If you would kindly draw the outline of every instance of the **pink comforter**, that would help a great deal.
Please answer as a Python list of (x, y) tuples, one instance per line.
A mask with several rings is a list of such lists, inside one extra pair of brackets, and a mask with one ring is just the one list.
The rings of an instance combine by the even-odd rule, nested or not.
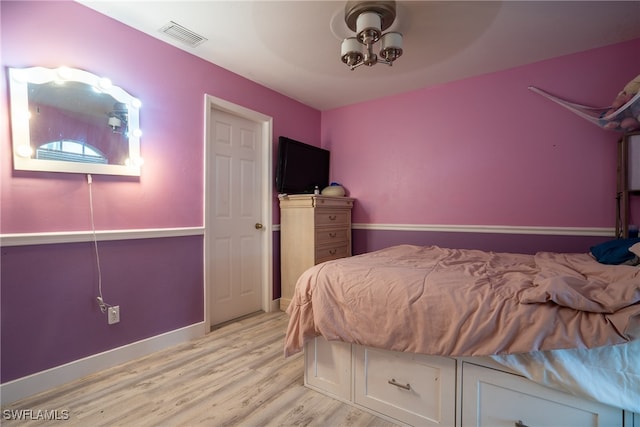
[(328, 262), (312, 267), (299, 278), (291, 304), (286, 312), (291, 316), (285, 341), (285, 356), (301, 351), (306, 341), (316, 336), (385, 349), (434, 355), (477, 356), (572, 348), (590, 348), (621, 343), (640, 338), (640, 267), (602, 265), (586, 254), (539, 253), (535, 255), (512, 254), (401, 245), (366, 254)]

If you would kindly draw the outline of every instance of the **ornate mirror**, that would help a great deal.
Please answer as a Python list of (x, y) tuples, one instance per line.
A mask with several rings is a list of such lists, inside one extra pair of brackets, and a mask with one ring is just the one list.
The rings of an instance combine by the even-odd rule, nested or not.
[(139, 176), (141, 167), (139, 116), (140, 102), (121, 88), (112, 84), (110, 80), (82, 70), (63, 67), (55, 69), (34, 67), (21, 69), (9, 68), (14, 169), (22, 170)]

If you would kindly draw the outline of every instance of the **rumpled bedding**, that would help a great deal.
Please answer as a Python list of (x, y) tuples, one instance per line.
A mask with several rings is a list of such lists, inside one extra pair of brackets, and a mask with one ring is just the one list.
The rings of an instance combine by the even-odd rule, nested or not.
[(560, 391), (586, 398), (629, 411), (640, 413), (640, 340), (634, 340), (629, 343), (588, 349), (575, 349), (540, 351), (525, 353), (489, 356), (495, 361), (535, 382)]
[(327, 339), (398, 351), (447, 356), (476, 356), (501, 355), (574, 348), (592, 348), (622, 344), (640, 338), (640, 268), (626, 265), (602, 265), (587, 254), (562, 254), (543, 252), (533, 255), (499, 253), (470, 250), (400, 245), (367, 254), (331, 261), (312, 267), (299, 278), (292, 301), (287, 310), (290, 317), (285, 343), (285, 356), (301, 351), (306, 341), (318, 335)]

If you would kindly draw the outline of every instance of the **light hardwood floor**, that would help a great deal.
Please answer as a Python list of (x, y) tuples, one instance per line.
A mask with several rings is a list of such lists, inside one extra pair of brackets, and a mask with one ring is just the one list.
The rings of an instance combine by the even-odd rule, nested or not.
[[(44, 425), (69, 426), (326, 426), (394, 426), (389, 422), (303, 387), (303, 359), (301, 354), (285, 359), (283, 355), (283, 340), (288, 318), (284, 312), (259, 314), (227, 324), (204, 337), (127, 363), (89, 376), (3, 407), (2, 426), (39, 426)], [(68, 411), (69, 419), (61, 421), (18, 421), (5, 419), (6, 410), (27, 410)]]

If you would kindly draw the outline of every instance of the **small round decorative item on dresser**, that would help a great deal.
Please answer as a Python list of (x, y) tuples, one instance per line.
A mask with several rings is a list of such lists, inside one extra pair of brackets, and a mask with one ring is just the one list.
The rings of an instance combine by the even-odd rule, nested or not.
[(345, 189), (338, 183), (331, 183), (331, 184), (323, 189), (321, 193), (322, 195), (326, 196), (343, 197), (345, 194)]

